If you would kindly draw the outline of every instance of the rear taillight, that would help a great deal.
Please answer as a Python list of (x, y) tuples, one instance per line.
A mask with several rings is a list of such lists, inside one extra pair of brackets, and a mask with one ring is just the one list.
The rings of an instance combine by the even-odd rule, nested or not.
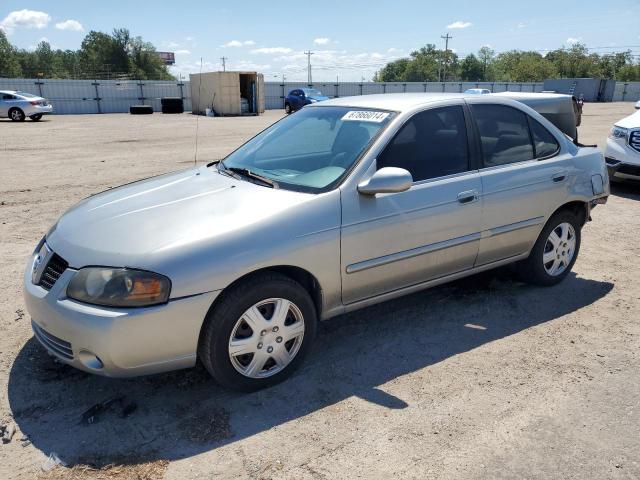
[(38, 101), (30, 101), (30, 104), (36, 106), (40, 104), (40, 102)]

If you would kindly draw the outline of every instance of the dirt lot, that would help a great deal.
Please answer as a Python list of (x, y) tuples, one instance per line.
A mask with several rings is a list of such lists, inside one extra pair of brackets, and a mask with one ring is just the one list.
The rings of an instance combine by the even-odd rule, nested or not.
[[(33, 338), (22, 298), (21, 279), (26, 260), (40, 237), (68, 207), (89, 194), (136, 179), (190, 166), (194, 161), (195, 116), (123, 115), (51, 117), (40, 123), (0, 123), (0, 423), (16, 422), (18, 430), (10, 444), (0, 446), (0, 478), (128, 478), (132, 479), (249, 478), (343, 479), (350, 478), (537, 478), (640, 478), (640, 186), (614, 187), (608, 204), (593, 211), (593, 221), (584, 228), (581, 255), (566, 282), (547, 290), (518, 283), (508, 271), (495, 272), (433, 289), (323, 323), (316, 347), (304, 367), (292, 379), (270, 390), (248, 395), (222, 390), (200, 368), (133, 380), (113, 380), (84, 374), (51, 361)], [(258, 118), (199, 119), (199, 161), (219, 158), (281, 115), (277, 111)], [(611, 123), (633, 111), (632, 103), (586, 105), (581, 141), (603, 143)], [(81, 423), (82, 413), (97, 403), (125, 395), (89, 425)], [(73, 470), (58, 468), (45, 474), (39, 468), (49, 453), (56, 452)], [(28, 435), (31, 445), (21, 446), (23, 435)]]

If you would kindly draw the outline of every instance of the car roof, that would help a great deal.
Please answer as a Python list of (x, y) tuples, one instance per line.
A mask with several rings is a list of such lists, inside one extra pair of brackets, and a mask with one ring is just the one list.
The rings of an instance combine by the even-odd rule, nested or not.
[(0, 90), (0, 93), (15, 94), (18, 92), (14, 90)]
[(477, 97), (477, 95), (454, 93), (391, 93), (387, 94), (377, 94), (335, 98), (305, 107), (319, 108), (323, 106), (334, 106), (364, 108), (379, 109), (395, 111), (408, 111), (418, 106), (430, 103), (446, 101), (452, 99)]

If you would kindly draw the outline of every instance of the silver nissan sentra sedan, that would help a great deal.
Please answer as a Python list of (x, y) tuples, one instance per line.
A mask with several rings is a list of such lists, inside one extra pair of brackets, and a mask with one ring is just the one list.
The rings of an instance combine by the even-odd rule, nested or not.
[(24, 276), (25, 297), (36, 338), (58, 359), (85, 371), (116, 377), (147, 374), (194, 366), (198, 357), (211, 374), (225, 386), (248, 391), (274, 384), (289, 375), (302, 361), (313, 343), (318, 321), (488, 269), (515, 262), (523, 278), (537, 285), (552, 286), (568, 276), (579, 252), (582, 226), (589, 220), (592, 206), (606, 202), (610, 187), (602, 152), (573, 142), (544, 117), (522, 103), (504, 97), (455, 94), (387, 94), (335, 99), (310, 105), (272, 125), (219, 162), (133, 183), (86, 198), (63, 215), (36, 247)]

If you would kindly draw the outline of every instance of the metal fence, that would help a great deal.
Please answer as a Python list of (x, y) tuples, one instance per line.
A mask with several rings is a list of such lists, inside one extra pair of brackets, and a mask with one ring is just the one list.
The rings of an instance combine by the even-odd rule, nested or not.
[(16, 90), (28, 92), (49, 99), (54, 106), (55, 113), (62, 114), (86, 114), (128, 112), (131, 105), (144, 104), (153, 106), (155, 111), (161, 111), (160, 97), (182, 97), (185, 102), (185, 110), (191, 110), (190, 91), (188, 82), (170, 81), (129, 80), (125, 81), (111, 80), (65, 80), (43, 79), (11, 79), (1, 78), (0, 83), (0, 90)]
[[(180, 97), (184, 99), (186, 111), (191, 109), (190, 87), (189, 82), (133, 80), (120, 81), (116, 80), (63, 80), (41, 79), (12, 79), (0, 78), (0, 90), (20, 90), (48, 98), (54, 106), (55, 112), (59, 114), (83, 114), (128, 112), (130, 105), (143, 104), (152, 105), (155, 111), (161, 111), (160, 98), (165, 97)], [(319, 82), (311, 84), (330, 98), (361, 95), (406, 92), (463, 92), (469, 88), (487, 88), (494, 92), (512, 91), (519, 92), (539, 92), (543, 90), (543, 83), (489, 82), (398, 82), (388, 83), (366, 82), (355, 82), (325, 83)], [(309, 87), (307, 83), (287, 82), (265, 82), (265, 103), (267, 109), (279, 109), (284, 107), (284, 97), (291, 89)], [(615, 88), (613, 101), (640, 101), (640, 82), (617, 82)]]
[(635, 102), (640, 100), (640, 82), (616, 82), (615, 89), (614, 87), (613, 101), (631, 101)]
[[(327, 96), (331, 98), (372, 94), (415, 92), (456, 92), (460, 93), (470, 88), (487, 88), (494, 92), (512, 91), (521, 92), (540, 92), (544, 88), (542, 83), (489, 82), (390, 82), (386, 83), (370, 82), (359, 83), (355, 82), (313, 83), (311, 87), (318, 89)], [(307, 83), (298, 83), (290, 82), (284, 83), (266, 82), (265, 88), (266, 109), (284, 108), (284, 97), (291, 89), (310, 87)]]

